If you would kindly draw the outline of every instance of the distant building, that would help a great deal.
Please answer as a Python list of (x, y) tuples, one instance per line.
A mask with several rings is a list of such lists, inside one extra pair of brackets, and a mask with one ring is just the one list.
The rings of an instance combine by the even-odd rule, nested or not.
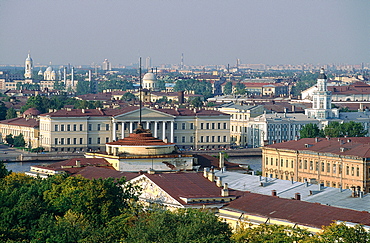
[(25, 71), (24, 75), (25, 79), (32, 79), (33, 75), (33, 61), (29, 53), (28, 56), (25, 61)]
[(111, 63), (107, 60), (109, 59), (105, 59), (103, 62), (102, 66), (102, 70), (106, 71), (110, 71), (111, 69)]
[(264, 176), (288, 180), (292, 180), (301, 182), (314, 180), (327, 186), (347, 189), (354, 188), (355, 193), (359, 193), (370, 192), (370, 183), (368, 179), (370, 176), (370, 166), (367, 161), (370, 161), (370, 137), (353, 137), (351, 138), (307, 138), (269, 145), (262, 148), (262, 172)]

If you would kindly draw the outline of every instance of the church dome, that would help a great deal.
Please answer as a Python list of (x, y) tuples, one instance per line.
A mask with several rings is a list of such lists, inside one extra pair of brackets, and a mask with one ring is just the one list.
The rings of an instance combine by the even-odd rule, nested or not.
[(35, 108), (31, 108), (27, 109), (26, 111), (24, 111), (23, 115), (28, 116), (37, 116), (41, 114), (41, 112)]
[(43, 75), (43, 71), (40, 69), (38, 73), (38, 75), (42, 76)]
[(32, 63), (32, 59), (29, 53), (28, 56), (26, 59), (26, 61), (31, 61)]
[(45, 72), (49, 72), (53, 71), (52, 67), (50, 65), (46, 70)]
[(154, 73), (146, 73), (143, 78), (143, 80), (152, 81), (156, 81), (157, 79)]

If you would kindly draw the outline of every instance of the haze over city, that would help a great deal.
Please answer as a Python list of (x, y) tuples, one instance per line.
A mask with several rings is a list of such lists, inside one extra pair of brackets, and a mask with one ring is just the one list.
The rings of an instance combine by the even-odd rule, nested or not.
[(370, 62), (370, 20), (368, 13), (370, 1), (292, 1), (288, 0), (278, 1), (252, 1), (248, 0), (222, 1), (205, 0), (201, 1), (150, 1), (146, 0), (134, 1), (85, 1), (3, 0), (0, 4), (0, 64), (23, 64), (29, 50), (36, 64), (64, 64), (68, 63), (77, 64), (101, 63), (107, 57), (113, 65), (126, 65), (137, 62), (139, 56), (145, 57), (151, 56), (153, 66), (168, 63), (180, 63), (180, 55), (184, 52), (185, 64), (190, 65), (235, 63), (238, 58), (244, 63), (288, 64), (311, 63), (340, 63), (357, 64)]

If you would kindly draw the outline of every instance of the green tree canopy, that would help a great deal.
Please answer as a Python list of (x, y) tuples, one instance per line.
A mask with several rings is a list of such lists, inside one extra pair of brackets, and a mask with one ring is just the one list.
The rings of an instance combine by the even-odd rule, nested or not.
[(305, 125), (304, 125), (300, 131), (300, 138), (308, 138), (323, 137), (323, 132), (321, 131), (317, 125), (317, 124), (310, 123)]
[(232, 87), (232, 82), (227, 82), (224, 87), (224, 92), (222, 92), (226, 95), (228, 95), (232, 93), (233, 85)]
[(21, 132), (18, 136), (14, 136), (14, 143), (13, 143), (15, 147), (24, 147), (26, 143), (24, 139), (24, 137), (22, 133)]
[(121, 100), (128, 101), (136, 100), (136, 96), (130, 92), (126, 92), (122, 97)]
[(177, 80), (176, 85), (175, 83), (174, 90), (175, 92), (182, 91), (186, 91), (190, 93), (194, 92), (194, 94), (198, 94), (204, 96), (205, 100), (206, 99), (212, 96), (212, 87), (211, 83), (205, 81), (201, 81), (192, 79), (185, 79), (183, 80)]
[(17, 116), (16, 110), (12, 107), (10, 107), (7, 111), (6, 115), (6, 119), (10, 119), (18, 117)]
[(3, 102), (1, 100), (0, 102), (0, 120), (2, 120), (6, 119), (7, 109), (7, 108)]

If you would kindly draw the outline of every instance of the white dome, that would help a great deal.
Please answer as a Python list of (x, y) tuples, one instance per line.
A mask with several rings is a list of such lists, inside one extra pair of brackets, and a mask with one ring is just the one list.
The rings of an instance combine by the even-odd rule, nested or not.
[(143, 80), (154, 81), (158, 80), (157, 79), (154, 73), (146, 73), (143, 78)]
[(53, 71), (52, 67), (50, 65), (46, 70), (45, 72), (49, 72)]
[(43, 71), (40, 69), (38, 73), (38, 75), (41, 75), (39, 76), (43, 75)]
[(28, 54), (28, 58), (27, 56), (26, 61), (31, 61), (32, 63), (32, 57), (31, 59), (30, 54)]

